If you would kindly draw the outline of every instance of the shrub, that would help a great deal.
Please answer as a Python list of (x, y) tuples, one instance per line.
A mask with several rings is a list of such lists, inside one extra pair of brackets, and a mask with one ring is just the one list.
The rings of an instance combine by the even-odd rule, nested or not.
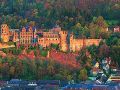
[(46, 50), (42, 51), (44, 50), (41, 51), (41, 56), (46, 57), (47, 55), (47, 51)]

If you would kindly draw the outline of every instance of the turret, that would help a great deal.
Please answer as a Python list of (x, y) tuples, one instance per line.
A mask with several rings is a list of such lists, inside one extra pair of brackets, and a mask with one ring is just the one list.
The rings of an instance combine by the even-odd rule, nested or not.
[(61, 31), (59, 32), (60, 36), (60, 45), (61, 51), (66, 52), (68, 49), (67, 42), (67, 38), (68, 32), (66, 31)]

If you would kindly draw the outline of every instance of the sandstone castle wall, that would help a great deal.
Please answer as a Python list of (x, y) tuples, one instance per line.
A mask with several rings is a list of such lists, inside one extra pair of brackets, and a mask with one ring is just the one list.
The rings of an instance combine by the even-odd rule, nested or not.
[(93, 45), (93, 44), (97, 46), (98, 46), (101, 40), (102, 39), (75, 39), (73, 34), (71, 34), (69, 39), (70, 41), (70, 42), (68, 46), (67, 40), (68, 32), (64, 30), (63, 31), (60, 27), (54, 28), (52, 29), (47, 32), (42, 32), (41, 35), (41, 37), (35, 28), (31, 27), (23, 27), (21, 30), (17, 31), (10, 31), (9, 26), (8, 28), (7, 24), (3, 24), (2, 26), (1, 24), (1, 31), (0, 36), (3, 42), (9, 42), (10, 38), (11, 37), (12, 37), (12, 41), (15, 42), (19, 43), (21, 45), (26, 45), (30, 46), (31, 45), (36, 44), (40, 45), (45, 48), (45, 47), (49, 47), (52, 44), (58, 44), (60, 46), (60, 50), (64, 52), (65, 52), (69, 50), (73, 52), (79, 51), (82, 47), (87, 46)]

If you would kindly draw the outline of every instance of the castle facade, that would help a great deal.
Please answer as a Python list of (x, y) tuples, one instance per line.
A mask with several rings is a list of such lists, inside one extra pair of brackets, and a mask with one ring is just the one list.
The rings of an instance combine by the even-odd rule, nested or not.
[(1, 24), (0, 37), (3, 43), (4, 42), (10, 42), (8, 41), (16, 42), (18, 46), (23, 45), (28, 47), (32, 45), (33, 46), (39, 45), (45, 48), (50, 46), (52, 44), (58, 44), (60, 48), (61, 51), (65, 52), (69, 50), (73, 52), (79, 51), (82, 47), (87, 46), (93, 45), (93, 44), (98, 46), (101, 40), (102, 39), (75, 39), (73, 34), (70, 35), (69, 40), (69, 44), (68, 41), (68, 32), (64, 30), (63, 30), (59, 27), (53, 27), (55, 28), (51, 29), (50, 30), (45, 32), (43, 31), (38, 30), (34, 27), (29, 26), (25, 27), (24, 27), (21, 29), (9, 29), (8, 25), (7, 24), (3, 24), (2, 26)]

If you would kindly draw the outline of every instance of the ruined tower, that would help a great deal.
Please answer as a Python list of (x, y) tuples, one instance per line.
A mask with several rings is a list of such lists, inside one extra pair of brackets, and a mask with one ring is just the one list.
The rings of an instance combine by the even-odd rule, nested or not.
[(0, 30), (1, 36), (1, 40), (4, 42), (8, 42), (9, 40), (10, 35), (9, 30), (9, 26), (8, 28), (7, 24), (2, 24), (1, 27), (1, 32)]
[(68, 49), (67, 42), (67, 38), (68, 32), (66, 31), (61, 31), (59, 32), (60, 36), (60, 47), (61, 51), (66, 52)]

